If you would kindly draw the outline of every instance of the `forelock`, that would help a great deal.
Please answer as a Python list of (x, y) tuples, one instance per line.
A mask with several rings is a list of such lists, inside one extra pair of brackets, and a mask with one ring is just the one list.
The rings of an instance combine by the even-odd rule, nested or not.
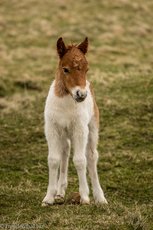
[(84, 54), (78, 49), (76, 45), (70, 45), (72, 46), (68, 46), (68, 50), (65, 56), (65, 57), (67, 60), (67, 61), (69, 60), (74, 68), (76, 68), (80, 66), (80, 67), (87, 64), (87, 61)]

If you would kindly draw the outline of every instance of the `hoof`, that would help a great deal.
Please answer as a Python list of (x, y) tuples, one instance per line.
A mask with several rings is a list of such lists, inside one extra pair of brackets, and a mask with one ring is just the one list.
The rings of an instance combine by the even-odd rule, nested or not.
[(53, 205), (54, 201), (54, 199), (55, 198), (51, 197), (46, 196), (43, 200), (42, 203), (42, 207), (46, 207), (47, 206)]
[(50, 206), (54, 204), (52, 203), (44, 202), (43, 201), (41, 206), (44, 207)]
[(87, 196), (87, 198), (82, 198), (80, 199), (80, 203), (84, 205), (89, 205), (90, 204), (90, 200)]
[(55, 203), (58, 204), (63, 204), (65, 201), (64, 196), (60, 195), (56, 195), (55, 198)]
[(108, 204), (108, 203), (105, 197), (102, 197), (98, 199), (95, 199), (95, 203), (100, 205), (104, 204)]

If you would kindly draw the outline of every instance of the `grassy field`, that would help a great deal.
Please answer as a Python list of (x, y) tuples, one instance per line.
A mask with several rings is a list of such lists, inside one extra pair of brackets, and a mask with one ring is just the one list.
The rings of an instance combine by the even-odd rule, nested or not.
[[(0, 5), (0, 130), (0, 197), (0, 210), (1, 214), (0, 229), (23, 229), (88, 230), (153, 230), (153, 225), (153, 12), (153, 2), (149, 0), (117, 0), (113, 1), (83, 0), (55, 0), (20, 0), (1, 0)], [(46, 191), (48, 180), (47, 155), (47, 146), (44, 135), (43, 128), (44, 123), (43, 118), (44, 105), (50, 84), (53, 79), (57, 65), (56, 41), (61, 35), (67, 43), (72, 41), (77, 43), (83, 40), (85, 36), (89, 37), (90, 43), (89, 52), (87, 56), (90, 67), (88, 77), (94, 86), (101, 117), (99, 148), (100, 154), (98, 168), (100, 179), (108, 201), (108, 206), (96, 206), (91, 198), (92, 202), (89, 206), (73, 205), (67, 201), (72, 192), (78, 191), (78, 179), (71, 159), (69, 169), (69, 186), (67, 192), (65, 204), (46, 207), (41, 207), (41, 203)]]

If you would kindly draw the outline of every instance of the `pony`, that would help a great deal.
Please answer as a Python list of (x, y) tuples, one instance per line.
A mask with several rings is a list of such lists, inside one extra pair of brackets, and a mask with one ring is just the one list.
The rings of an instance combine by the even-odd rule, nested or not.
[(49, 152), (48, 156), (49, 178), (47, 193), (42, 202), (43, 206), (54, 204), (57, 200), (64, 199), (66, 189), (68, 184), (67, 179), (68, 165), (71, 145), (73, 149), (73, 160), (75, 168), (76, 168), (79, 180), (79, 184), (80, 204), (90, 204), (89, 193), (89, 189), (86, 176), (88, 170), (91, 181), (94, 199), (96, 203), (102, 204), (107, 202), (100, 184), (97, 171), (98, 152), (97, 151), (98, 138), (99, 120), (99, 111), (95, 99), (93, 90), (91, 84), (86, 78), (88, 67), (88, 63), (85, 55), (88, 49), (88, 38), (86, 37), (84, 41), (77, 45), (72, 45), (66, 46), (61, 36), (57, 41), (57, 51), (59, 58), (59, 63), (55, 79), (51, 85), (48, 96), (46, 101), (44, 114), (45, 120), (45, 134), (48, 145)]

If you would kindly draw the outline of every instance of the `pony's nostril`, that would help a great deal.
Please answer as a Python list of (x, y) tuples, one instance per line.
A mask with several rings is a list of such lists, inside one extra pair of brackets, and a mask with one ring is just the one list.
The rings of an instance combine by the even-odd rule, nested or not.
[(77, 98), (83, 99), (87, 96), (87, 92), (82, 92), (79, 90), (77, 90), (76, 93)]
[(76, 92), (77, 97), (80, 97), (80, 91), (78, 89)]
[(85, 94), (79, 90), (77, 90), (76, 94), (78, 98), (84, 98)]
[(83, 91), (79, 90), (76, 90), (78, 91), (75, 91), (74, 99), (78, 102), (80, 102), (84, 101), (87, 95), (87, 92), (82, 90)]

